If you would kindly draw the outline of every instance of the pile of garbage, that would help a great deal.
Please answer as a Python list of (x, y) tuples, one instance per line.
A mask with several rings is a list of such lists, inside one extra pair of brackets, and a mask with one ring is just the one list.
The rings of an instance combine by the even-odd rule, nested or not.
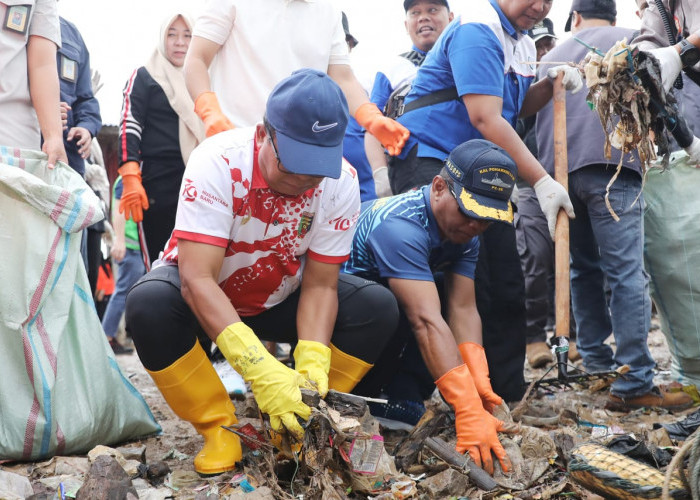
[[(311, 392), (303, 397), (313, 408), (303, 443), (290, 443), (282, 436), (269, 436), (269, 424), (262, 418), (252, 397), (237, 402), (239, 425), (228, 429), (240, 436), (245, 447), (244, 459), (237, 470), (206, 479), (177, 465), (192, 459), (174, 449), (166, 456), (146, 458), (147, 445), (139, 441), (123, 448), (96, 447), (85, 457), (55, 457), (47, 462), (4, 464), (0, 469), (0, 498), (63, 499), (141, 498), (234, 499), (280, 498), (329, 499), (358, 498), (392, 499), (421, 498), (545, 499), (558, 497), (585, 498), (592, 492), (610, 498), (661, 498), (665, 480), (670, 498), (690, 498), (692, 471), (682, 474), (683, 464), (671, 464), (678, 445), (700, 426), (700, 413), (692, 413), (684, 419), (658, 410), (645, 409), (627, 414), (613, 414), (604, 410), (598, 400), (605, 391), (591, 391), (589, 387), (575, 387), (571, 390), (534, 392), (517, 408), (516, 421), (506, 405), (497, 408), (497, 416), (508, 424), (509, 433), (499, 435), (513, 465), (511, 472), (505, 474), (494, 459), (495, 475), (489, 476), (466, 456), (455, 452), (454, 414), (439, 396), (429, 400), (427, 412), (411, 432), (386, 430), (370, 414), (363, 398), (331, 391), (324, 401)], [(686, 461), (689, 465), (692, 447), (688, 446)]]

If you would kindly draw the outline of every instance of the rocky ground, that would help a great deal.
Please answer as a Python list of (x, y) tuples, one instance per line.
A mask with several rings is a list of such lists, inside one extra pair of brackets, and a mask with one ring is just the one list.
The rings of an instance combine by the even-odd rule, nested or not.
[[(306, 469), (311, 490), (305, 491), (299, 477), (293, 482), (297, 466), (291, 461), (281, 461), (279, 469), (259, 464), (270, 459), (260, 452), (250, 455), (245, 468), (213, 478), (201, 479), (193, 470), (192, 459), (202, 445), (202, 440), (188, 423), (177, 418), (165, 402), (140, 363), (136, 354), (118, 356), (118, 362), (123, 372), (144, 397), (164, 431), (161, 435), (122, 445), (121, 453), (107, 452), (117, 456), (130, 477), (143, 476), (124, 483), (128, 487), (112, 498), (129, 498), (129, 494), (149, 499), (178, 498), (293, 498), (328, 497), (333, 489), (340, 499), (342, 492), (356, 498), (374, 497), (383, 491), (386, 499), (421, 495), (425, 498), (446, 497), (519, 498), (599, 498), (566, 477), (560, 458), (545, 444), (539, 443), (538, 459), (529, 459), (525, 449), (527, 439), (521, 436), (509, 441), (508, 452), (516, 448), (518, 473), (513, 476), (495, 475), (500, 488), (488, 494), (479, 491), (459, 472), (448, 468), (438, 459), (429, 457), (412, 469), (413, 473), (386, 480), (375, 495), (360, 494), (348, 484), (342, 483), (348, 476), (329, 474), (310, 468)], [(549, 442), (548, 433), (558, 447), (563, 435), (571, 445), (594, 439), (603, 440), (612, 433), (631, 433), (639, 440), (664, 446), (669, 444), (661, 431), (653, 431), (653, 424), (677, 421), (692, 409), (676, 415), (652, 410), (642, 410), (626, 414), (610, 412), (602, 409), (608, 390), (595, 392), (579, 387), (573, 390), (538, 395), (520, 419), (531, 433)], [(67, 498), (88, 478), (87, 473), (99, 450), (90, 457), (58, 457), (48, 462), (36, 463), (7, 463), (0, 465), (0, 498), (21, 498), (32, 491), (37, 495), (33, 498), (62, 498), (53, 494), (63, 481)], [(670, 383), (670, 358), (663, 335), (656, 324), (649, 337), (649, 346), (658, 363), (657, 384)], [(8, 485), (16, 478), (13, 474), (28, 478), (33, 489), (11, 496)], [(387, 451), (392, 451), (407, 433), (383, 431)], [(526, 369), (526, 379), (531, 380), (544, 376), (546, 371)], [(99, 493), (99, 483), (91, 494), (81, 498), (107, 498)], [(259, 427), (259, 420), (242, 418), (241, 423), (249, 422)], [(535, 472), (536, 461), (542, 459), (542, 470)], [(244, 414), (243, 403), (238, 402), (239, 416)], [(327, 479), (335, 485), (320, 484)], [(105, 461), (104, 469), (111, 465)]]

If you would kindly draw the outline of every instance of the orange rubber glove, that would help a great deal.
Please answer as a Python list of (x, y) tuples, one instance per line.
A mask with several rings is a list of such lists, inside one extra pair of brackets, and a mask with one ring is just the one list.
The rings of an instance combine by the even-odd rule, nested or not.
[(195, 101), (195, 112), (201, 119), (204, 123), (206, 130), (206, 136), (209, 137), (218, 133), (235, 128), (231, 121), (223, 114), (217, 98), (215, 92), (204, 92), (199, 95)]
[(391, 156), (395, 156), (399, 155), (406, 141), (409, 137), (410, 133), (405, 127), (396, 121), (383, 115), (377, 106), (373, 103), (367, 102), (358, 107), (355, 113), (354, 117), (359, 124), (377, 138), (386, 149)]
[(465, 342), (458, 345), (462, 359), (467, 366), (473, 378), (478, 393), (482, 401), (484, 409), (490, 413), (493, 413), (494, 408), (503, 403), (503, 399), (494, 392), (492, 388), (489, 376), (489, 370), (483, 346), (472, 342)]
[(497, 432), (502, 431), (504, 423), (485, 411), (483, 407), (467, 365), (463, 364), (446, 373), (436, 381), (438, 389), (447, 402), (453, 406), (455, 413), (455, 423), (457, 438), (456, 450), (460, 453), (467, 451), (477, 465), (484, 468), (489, 474), (493, 474), (493, 463), (491, 455), (492, 451), (500, 461), (503, 471), (508, 472), (511, 466), (510, 461), (498, 438)]
[(123, 164), (118, 171), (122, 178), (123, 189), (119, 207), (119, 212), (124, 214), (125, 219), (131, 219), (137, 223), (143, 221), (143, 210), (149, 209), (149, 202), (141, 181), (141, 173), (139, 164), (135, 161), (130, 161)]

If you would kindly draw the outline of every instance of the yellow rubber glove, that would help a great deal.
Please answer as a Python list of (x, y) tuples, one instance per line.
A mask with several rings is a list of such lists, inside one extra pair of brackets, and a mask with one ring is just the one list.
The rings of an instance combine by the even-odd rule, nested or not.
[(296, 371), (302, 374), (311, 383), (315, 386), (321, 397), (325, 397), (329, 389), (329, 379), (328, 375), (331, 362), (331, 349), (327, 346), (319, 342), (304, 340), (299, 340), (294, 352), (295, 367)]
[(230, 325), (223, 330), (216, 339), (216, 344), (229, 362), (251, 386), (254, 397), (261, 411), (269, 415), (272, 429), (280, 433), (285, 429), (298, 440), (303, 439), (304, 431), (296, 417), (297, 415), (306, 421), (310, 415), (310, 408), (301, 401), (300, 387), (313, 389), (302, 375), (282, 364), (269, 353), (251, 329), (241, 321)]
[(383, 115), (375, 103), (367, 102), (358, 107), (355, 113), (354, 117), (359, 124), (373, 135), (386, 149), (391, 156), (395, 156), (399, 155), (406, 141), (409, 137), (410, 133), (405, 127), (396, 121)]
[(122, 178), (123, 189), (119, 207), (119, 212), (124, 214), (125, 219), (131, 219), (137, 223), (143, 221), (143, 210), (149, 209), (149, 204), (147, 196), (142, 184), (140, 166), (136, 161), (130, 161), (123, 164), (118, 171)]
[(476, 464), (483, 467), (489, 474), (493, 474), (493, 463), (491, 455), (492, 450), (499, 460), (504, 472), (508, 472), (510, 468), (510, 461), (498, 438), (497, 432), (502, 431), (504, 423), (485, 411), (483, 407), (467, 365), (463, 364), (446, 373), (436, 381), (438, 389), (447, 402), (453, 406), (455, 413), (455, 425), (457, 436), (456, 450), (460, 453), (467, 451)]
[(215, 92), (204, 92), (199, 95), (195, 101), (195, 112), (204, 123), (206, 130), (206, 136), (209, 137), (218, 133), (235, 128), (231, 121), (223, 114), (217, 98)]
[(480, 345), (473, 342), (463, 342), (458, 347), (463, 361), (467, 365), (472, 376), (478, 393), (482, 401), (484, 409), (492, 414), (495, 407), (503, 403), (503, 399), (494, 392), (491, 385), (489, 375), (489, 370), (484, 348)]

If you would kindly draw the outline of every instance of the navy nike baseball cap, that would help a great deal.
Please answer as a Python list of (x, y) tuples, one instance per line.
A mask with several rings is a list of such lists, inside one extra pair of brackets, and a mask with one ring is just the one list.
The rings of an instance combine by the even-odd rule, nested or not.
[(340, 87), (325, 73), (308, 68), (296, 71), (276, 85), (269, 96), (266, 107), (266, 119), (275, 131), (280, 159), (284, 167), (294, 174), (323, 176), (336, 179), (340, 177), (342, 167), (343, 141), (348, 121), (349, 114), (347, 101)]
[(452, 194), (454, 195), (462, 212), (466, 215), (476, 219), (505, 222), (512, 225), (514, 210), (510, 198), (516, 182), (517, 168), (515, 163), (505, 150), (491, 142), (483, 139), (473, 139), (457, 146), (450, 154), (445, 162), (445, 166), (454, 183)]

